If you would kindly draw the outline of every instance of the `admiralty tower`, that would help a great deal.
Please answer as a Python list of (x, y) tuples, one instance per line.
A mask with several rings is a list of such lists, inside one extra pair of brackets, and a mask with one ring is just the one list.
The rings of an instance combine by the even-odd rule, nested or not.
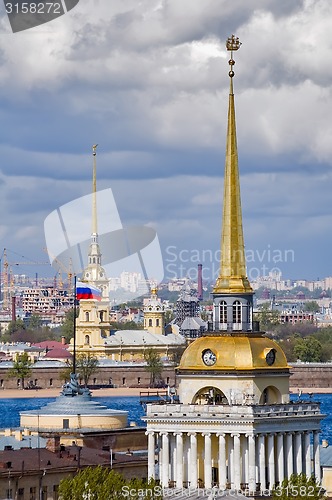
[(289, 391), (290, 368), (280, 346), (261, 332), (253, 319), (253, 291), (247, 277), (243, 234), (233, 84), (235, 63), (233, 56), (241, 44), (238, 38), (231, 36), (225, 45), (230, 55), (229, 64), (230, 82), (225, 162), (220, 271), (213, 292), (213, 320), (208, 331), (188, 345), (177, 369), (178, 402), (163, 405), (147, 404), (146, 418), (148, 441), (148, 477), (159, 477), (162, 487), (198, 487), (241, 490), (251, 496), (259, 495), (279, 484), (294, 473), (314, 474), (320, 481), (319, 433), (322, 416), (318, 402), (290, 402)]

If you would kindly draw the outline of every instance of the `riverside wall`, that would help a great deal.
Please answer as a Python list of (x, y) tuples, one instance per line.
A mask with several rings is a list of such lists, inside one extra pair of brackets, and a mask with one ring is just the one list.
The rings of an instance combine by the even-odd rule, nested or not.
[[(147, 388), (150, 384), (150, 375), (146, 370), (145, 366), (132, 363), (122, 363), (122, 364), (110, 366), (99, 366), (94, 374), (90, 378), (89, 385), (94, 386), (137, 387)], [(296, 390), (302, 388), (313, 389), (332, 389), (332, 363), (296, 363), (290, 365), (290, 385), (291, 389)], [(31, 385), (36, 386), (42, 389), (55, 388), (61, 388), (65, 380), (60, 376), (65, 368), (54, 367), (50, 361), (49, 367), (33, 365), (30, 376), (25, 379), (25, 386)], [(9, 367), (2, 367), (0, 362), (0, 390), (5, 389), (13, 389), (20, 388), (21, 382), (18, 378), (9, 378)], [(173, 366), (165, 366), (161, 376), (163, 384), (171, 386), (175, 386), (175, 372)]]

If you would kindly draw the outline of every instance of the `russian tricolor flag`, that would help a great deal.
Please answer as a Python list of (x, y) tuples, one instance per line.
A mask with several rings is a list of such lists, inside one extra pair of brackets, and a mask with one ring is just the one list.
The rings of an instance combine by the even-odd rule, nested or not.
[(90, 284), (85, 283), (81, 282), (77, 282), (76, 287), (76, 299), (79, 300), (86, 300), (90, 299), (95, 300), (101, 300), (101, 291), (97, 288)]

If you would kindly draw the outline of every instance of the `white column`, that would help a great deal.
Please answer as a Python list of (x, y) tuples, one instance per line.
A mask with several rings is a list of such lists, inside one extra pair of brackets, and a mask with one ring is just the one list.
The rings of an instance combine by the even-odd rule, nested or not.
[(170, 466), (169, 479), (173, 484), (176, 480), (177, 472), (177, 458), (176, 439), (175, 434), (169, 434), (170, 454)]
[(183, 486), (183, 436), (182, 432), (174, 433), (175, 437), (176, 435), (176, 473), (175, 477), (176, 485), (177, 488), (182, 488)]
[(305, 435), (304, 439), (305, 467), (305, 473), (307, 477), (310, 477), (312, 473), (311, 456), (310, 436), (310, 432), (306, 432)]
[(260, 491), (265, 491), (266, 489), (266, 475), (265, 468), (266, 464), (265, 455), (265, 435), (260, 434), (259, 437), (259, 471), (260, 487)]
[(167, 488), (168, 488), (169, 484), (169, 436), (167, 432), (163, 432), (161, 433), (162, 437), (162, 487)]
[(294, 471), (293, 462), (293, 434), (294, 433), (290, 432), (286, 434), (286, 446), (287, 466), (287, 477), (290, 478)]
[(155, 443), (154, 432), (150, 431), (147, 431), (146, 434), (148, 437), (148, 480), (152, 478), (153, 479), (155, 479)]
[(303, 470), (302, 459), (302, 433), (298, 431), (295, 435), (295, 446), (296, 466), (296, 474), (301, 474)]
[(249, 454), (248, 447), (248, 436), (246, 435), (241, 435), (240, 438), (240, 442), (242, 461), (242, 472), (241, 483), (243, 483), (248, 484), (249, 480), (248, 478), (249, 474), (248, 472), (249, 466), (249, 461), (248, 452)]
[(159, 433), (158, 440), (158, 450), (159, 448), (158, 457), (158, 475), (160, 483), (161, 485), (162, 483), (162, 465), (163, 461), (162, 450), (162, 437), (161, 433)]
[(313, 449), (314, 455), (314, 471), (316, 479), (319, 483), (321, 480), (320, 461), (320, 456), (319, 437), (319, 431), (314, 431), (314, 445)]
[(212, 487), (212, 459), (211, 438), (211, 434), (209, 433), (203, 433), (202, 436), (204, 436), (204, 486), (208, 489)]
[(278, 474), (278, 480), (280, 486), (285, 477), (285, 471), (284, 450), (284, 434), (282, 433), (278, 433), (277, 436), (277, 454)]
[(269, 487), (269, 491), (270, 489), (271, 491), (275, 484), (275, 466), (274, 445), (274, 434), (269, 434), (268, 437), (268, 471)]
[(235, 434), (233, 435), (234, 443), (234, 463), (233, 467), (234, 467), (233, 471), (234, 483), (234, 489), (240, 489), (241, 487), (241, 455), (240, 438), (240, 434)]
[(190, 437), (190, 464), (189, 475), (188, 473), (191, 488), (197, 488), (198, 477), (197, 476), (197, 437), (196, 433), (187, 433)]
[(256, 449), (255, 435), (248, 435), (248, 449), (249, 455), (248, 476), (248, 480), (249, 492), (255, 492), (256, 490), (256, 452), (255, 447)]
[(226, 479), (227, 481), (226, 474), (226, 439), (225, 434), (217, 434), (217, 435), (219, 439), (219, 446), (218, 465), (219, 487), (219, 489), (224, 490), (226, 489)]

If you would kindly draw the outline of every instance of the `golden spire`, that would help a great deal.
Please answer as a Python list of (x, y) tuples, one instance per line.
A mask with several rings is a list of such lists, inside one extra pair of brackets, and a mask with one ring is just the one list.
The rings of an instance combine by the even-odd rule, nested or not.
[(214, 294), (237, 293), (254, 293), (246, 275), (246, 269), (241, 206), (239, 173), (238, 166), (238, 157), (236, 135), (235, 110), (233, 88), (233, 80), (234, 74), (233, 67), (235, 63), (233, 59), (233, 52), (240, 48), (241, 42), (232, 35), (226, 42), (227, 50), (231, 52), (231, 57), (229, 61), (230, 69), (229, 73), (230, 79), (230, 85), (226, 153), (224, 183), (223, 218), (222, 234), (221, 239), (221, 255), (220, 272), (213, 291)]
[(92, 197), (92, 235), (98, 236), (97, 235), (97, 212), (96, 191), (96, 155), (97, 155), (96, 151), (98, 144), (92, 146), (93, 154), (93, 176)]

